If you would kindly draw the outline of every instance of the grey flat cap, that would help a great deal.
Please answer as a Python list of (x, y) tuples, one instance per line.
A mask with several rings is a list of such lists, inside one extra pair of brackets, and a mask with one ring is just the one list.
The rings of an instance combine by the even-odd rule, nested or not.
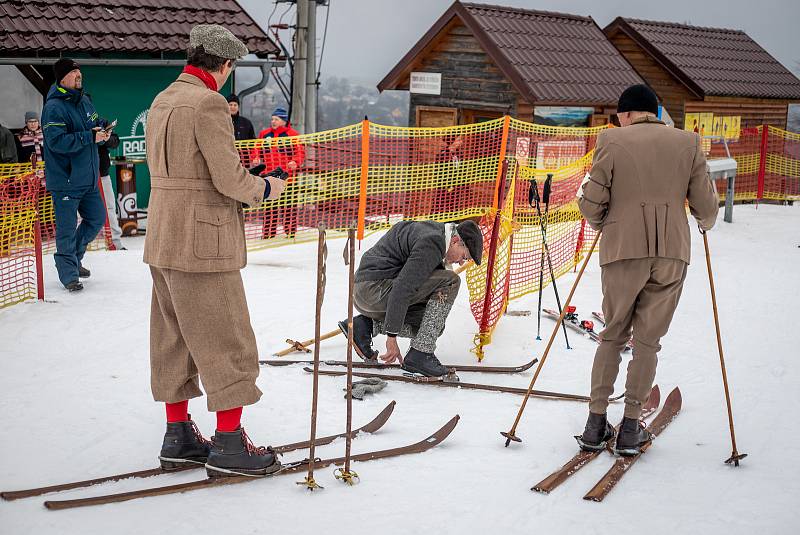
[(212, 24), (201, 24), (196, 26), (191, 30), (189, 38), (189, 43), (191, 47), (197, 47), (202, 45), (206, 53), (227, 59), (238, 59), (245, 56), (249, 53), (245, 44), (237, 38), (228, 30), (220, 25)]

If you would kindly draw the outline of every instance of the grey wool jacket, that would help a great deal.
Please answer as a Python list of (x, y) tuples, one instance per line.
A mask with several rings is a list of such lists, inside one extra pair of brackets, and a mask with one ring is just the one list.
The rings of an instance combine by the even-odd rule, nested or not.
[(394, 225), (378, 242), (363, 255), (355, 277), (356, 282), (389, 279), (393, 279), (392, 289), (389, 296), (385, 321), (385, 329), (387, 333), (398, 334), (402, 328), (411, 298), (436, 269), (444, 269), (443, 261), (446, 251), (445, 224), (431, 221), (414, 222), (404, 221)]

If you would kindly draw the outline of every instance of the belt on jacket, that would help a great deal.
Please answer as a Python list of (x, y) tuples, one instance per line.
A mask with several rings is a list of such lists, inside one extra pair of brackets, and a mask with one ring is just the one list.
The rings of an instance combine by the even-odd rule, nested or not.
[(173, 190), (201, 190), (218, 191), (217, 189), (210, 180), (181, 178), (160, 178), (151, 176), (151, 188)]

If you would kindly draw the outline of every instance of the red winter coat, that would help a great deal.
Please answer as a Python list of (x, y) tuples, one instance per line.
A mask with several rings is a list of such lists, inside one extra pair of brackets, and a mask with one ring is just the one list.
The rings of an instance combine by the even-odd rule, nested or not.
[[(302, 145), (298, 142), (288, 146), (284, 145), (279, 147), (271, 146), (271, 143), (265, 143), (263, 147), (255, 150), (256, 154), (252, 158), (258, 158), (266, 166), (264, 173), (268, 173), (278, 167), (280, 167), (289, 173), (290, 181), (304, 161), (305, 155), (305, 151)], [(293, 137), (301, 135), (289, 125), (277, 128), (269, 128), (261, 131), (258, 138), (269, 139), (279, 137)], [(294, 170), (289, 170), (288, 163), (293, 160), (298, 167)]]

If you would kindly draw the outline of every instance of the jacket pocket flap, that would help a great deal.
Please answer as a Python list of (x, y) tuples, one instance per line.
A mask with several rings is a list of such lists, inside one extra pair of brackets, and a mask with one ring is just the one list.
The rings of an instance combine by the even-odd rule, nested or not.
[(195, 204), (195, 220), (201, 222), (217, 226), (221, 226), (230, 223), (233, 216), (233, 212), (230, 206), (223, 204)]

